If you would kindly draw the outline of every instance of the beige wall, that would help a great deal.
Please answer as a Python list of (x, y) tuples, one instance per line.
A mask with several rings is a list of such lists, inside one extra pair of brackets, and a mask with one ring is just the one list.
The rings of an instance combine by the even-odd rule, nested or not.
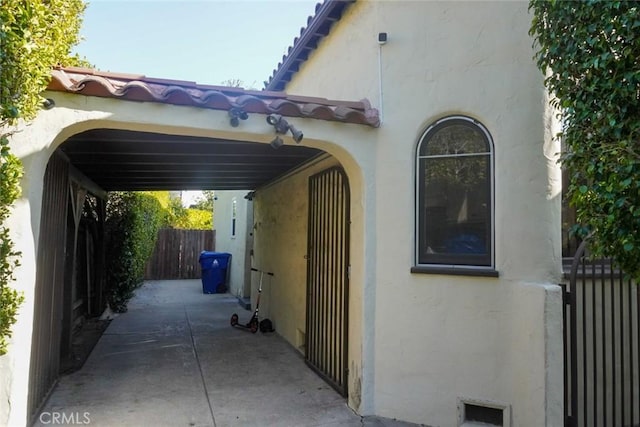
[[(53, 151), (72, 135), (92, 128), (110, 128), (220, 138), (267, 143), (273, 138), (273, 129), (265, 124), (265, 115), (253, 114), (238, 128), (232, 128), (229, 124), (227, 112), (149, 103), (142, 103), (48, 92), (46, 96), (55, 99), (56, 109), (42, 112), (29, 126), (23, 126), (13, 136), (10, 143), (13, 151), (22, 160), (25, 167), (25, 175), (22, 181), (22, 195), (15, 205), (8, 223), (17, 250), (22, 252), (21, 266), (16, 270), (15, 288), (24, 292), (26, 302), (22, 305), (14, 331), (14, 338), (7, 355), (0, 357), (2, 376), (0, 383), (0, 425), (23, 425), (27, 417), (28, 382), (34, 307), (35, 263), (38, 241), (42, 199), (42, 181), (49, 157)], [(289, 120), (305, 132), (304, 144), (332, 152), (349, 171), (352, 186), (358, 193), (353, 215), (363, 225), (365, 201), (363, 185), (364, 177), (373, 175), (370, 147), (374, 130), (366, 126), (341, 124), (308, 119)], [(352, 227), (353, 250), (360, 254), (353, 258), (352, 289), (356, 295), (362, 291), (365, 251), (363, 226)], [(353, 360), (360, 360), (360, 331), (356, 326), (352, 333), (354, 345)], [(338, 146), (336, 135), (341, 135), (345, 142)], [(356, 307), (353, 312), (356, 317), (363, 311)], [(359, 372), (359, 364), (355, 364), (354, 372)], [(286, 138), (287, 143), (292, 143), (291, 138)]]
[[(304, 340), (306, 328), (307, 250), (309, 181), (310, 176), (336, 165), (344, 167), (347, 174), (357, 175), (354, 171), (330, 156), (325, 156), (289, 177), (256, 192), (255, 207), (255, 265), (261, 269), (273, 272), (275, 277), (266, 280), (261, 305), (261, 313), (272, 320), (277, 331), (304, 355)], [(351, 209), (352, 213), (351, 242), (350, 248), (352, 273), (349, 290), (348, 360), (349, 372), (347, 385), (349, 406), (360, 412), (362, 405), (362, 343), (365, 338), (362, 317), (366, 298), (363, 294), (361, 265), (363, 253), (361, 227), (352, 224), (362, 224), (361, 197), (356, 197), (354, 202), (352, 197)], [(353, 184), (349, 177), (350, 191), (362, 194), (358, 184)], [(252, 292), (254, 302), (258, 283), (255, 277)]]
[[(349, 404), (361, 414), (375, 414), (433, 425), (452, 426), (457, 424), (456, 404), (459, 397), (500, 402), (511, 406), (513, 425), (561, 425), (562, 410), (562, 356), (561, 299), (557, 284), (560, 270), (560, 177), (554, 157), (559, 148), (550, 143), (554, 122), (547, 108), (541, 78), (533, 63), (526, 2), (356, 2), (298, 73), (287, 92), (338, 99), (369, 99), (382, 110), (383, 122), (380, 129), (307, 119), (290, 119), (306, 136), (301, 144), (325, 150), (333, 157), (318, 169), (335, 162), (345, 167), (351, 190), (351, 262), (349, 344)], [(0, 424), (21, 425), (25, 419), (35, 270), (44, 171), (50, 154), (69, 136), (90, 128), (105, 127), (234, 139), (268, 143), (273, 136), (262, 115), (253, 115), (238, 128), (230, 128), (227, 112), (51, 93), (58, 107), (40, 114), (34, 123), (15, 134), (10, 144), (26, 165), (23, 193), (10, 218), (11, 233), (24, 257), (15, 283), (26, 295), (9, 355), (0, 358), (0, 398)], [(415, 146), (425, 128), (437, 118), (459, 113), (479, 119), (491, 133), (495, 146), (495, 238), (497, 278), (413, 274)], [(273, 283), (265, 283), (265, 315), (272, 317), (279, 332), (295, 346), (299, 344), (298, 330), (304, 322), (306, 227), (306, 182), (310, 169), (257, 192), (254, 266), (275, 271)], [(388, 31), (389, 43), (379, 48), (376, 35)]]
[[(277, 331), (300, 351), (304, 353), (304, 343), (306, 304), (307, 262), (305, 257), (307, 253), (308, 211), (308, 180), (309, 176), (336, 164), (336, 160), (330, 158), (307, 167), (290, 178), (260, 190), (256, 193), (254, 222), (256, 227), (254, 245), (256, 252), (255, 264), (259, 269), (274, 272), (273, 279), (265, 282), (261, 312), (267, 317), (271, 318)], [(253, 296), (257, 285), (257, 276), (253, 283)]]
[[(431, 425), (452, 426), (457, 424), (457, 398), (462, 397), (510, 404), (513, 425), (560, 425), (562, 413), (562, 335), (560, 294), (556, 285), (560, 277), (560, 177), (554, 154), (560, 150), (551, 140), (556, 125), (547, 107), (541, 76), (532, 59), (532, 41), (527, 34), (530, 23), (526, 2), (466, 2), (365, 1), (354, 4), (288, 85), (287, 92), (343, 99), (366, 97), (382, 112), (382, 127), (376, 132), (374, 180), (366, 182), (374, 194), (375, 225), (366, 234), (375, 238), (374, 256), (370, 259), (372, 292), (365, 290), (363, 364), (376, 367), (365, 371), (364, 383), (372, 398), (362, 411)], [(500, 278), (413, 274), (409, 271), (414, 261), (414, 218), (415, 146), (427, 126), (439, 118), (456, 114), (471, 116), (486, 125), (495, 144), (495, 262)], [(377, 44), (378, 32), (388, 32), (388, 41), (383, 47)]]
[[(238, 297), (249, 296), (244, 294), (246, 276), (252, 260), (247, 255), (247, 239), (252, 231), (252, 203), (243, 197), (250, 191), (248, 190), (242, 191), (216, 191), (217, 200), (214, 201), (214, 228), (216, 232), (216, 251), (232, 253), (229, 282), (229, 293)], [(236, 219), (235, 236), (232, 236), (232, 212), (234, 199), (236, 203)]]

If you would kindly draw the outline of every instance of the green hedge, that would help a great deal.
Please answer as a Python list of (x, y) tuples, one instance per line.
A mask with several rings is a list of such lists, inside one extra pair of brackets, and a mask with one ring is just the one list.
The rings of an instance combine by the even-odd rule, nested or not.
[(640, 283), (640, 107), (640, 3), (628, 1), (563, 1), (531, 0), (530, 6), (533, 16), (530, 32), (535, 38), (538, 49), (536, 56), (538, 66), (545, 75), (545, 86), (555, 95), (554, 106), (562, 112), (563, 130), (560, 136), (566, 148), (561, 159), (570, 179), (568, 191), (569, 200), (575, 208), (578, 225), (575, 229), (580, 235), (596, 234), (590, 245), (591, 255), (613, 257), (624, 271)]
[(6, 354), (12, 326), (15, 322), (18, 309), (24, 297), (9, 285), (14, 279), (14, 270), (19, 264), (20, 253), (14, 250), (5, 222), (8, 217), (10, 207), (19, 196), (19, 182), (22, 175), (22, 164), (8, 149), (8, 138), (11, 126), (19, 119), (30, 120), (35, 117), (43, 102), (42, 94), (50, 79), (51, 67), (58, 64), (71, 65), (80, 62), (70, 56), (71, 48), (80, 40), (78, 35), (85, 6), (83, 0), (2, 0), (0, 11), (0, 355)]
[(148, 194), (136, 192), (110, 192), (107, 204), (107, 212), (106, 229), (107, 233), (106, 272), (108, 301), (112, 310), (116, 312), (126, 312), (129, 299), (134, 295), (135, 289), (140, 286), (143, 280), (145, 264), (152, 254), (157, 237), (158, 230), (166, 223), (166, 212), (156, 198)]
[(9, 229), (3, 225), (10, 212), (10, 207), (20, 194), (19, 182), (22, 175), (22, 167), (20, 161), (8, 151), (8, 142), (5, 136), (0, 136), (0, 355), (5, 354), (8, 346), (8, 341), (11, 336), (11, 327), (15, 322), (18, 309), (24, 299), (22, 294), (11, 288), (10, 284), (14, 278), (13, 271), (19, 264), (19, 253), (13, 249), (13, 244), (9, 236)]

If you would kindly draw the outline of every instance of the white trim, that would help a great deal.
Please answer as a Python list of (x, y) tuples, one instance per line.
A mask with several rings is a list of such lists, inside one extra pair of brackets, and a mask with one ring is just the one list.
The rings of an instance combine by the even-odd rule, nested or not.
[[(453, 115), (439, 119), (426, 128), (420, 137), (415, 151), (414, 190), (414, 259), (414, 266), (425, 267), (462, 268), (475, 269), (483, 269), (492, 270), (496, 268), (495, 263), (495, 167), (494, 142), (487, 128), (479, 121), (467, 116), (459, 115)], [(420, 242), (419, 233), (419, 227), (420, 213), (419, 209), (420, 187), (420, 161), (429, 158), (483, 156), (489, 155), (490, 177), (490, 197), (491, 245), (490, 266), (461, 264), (445, 264), (419, 263)], [(454, 120), (458, 120), (467, 121), (482, 131), (485, 136), (488, 143), (488, 151), (479, 153), (424, 156), (419, 155), (420, 149), (426, 137), (434, 128), (443, 123)]]
[(237, 234), (238, 220), (237, 222), (237, 197), (233, 196), (231, 203), (231, 228), (230, 237), (231, 239), (235, 239)]

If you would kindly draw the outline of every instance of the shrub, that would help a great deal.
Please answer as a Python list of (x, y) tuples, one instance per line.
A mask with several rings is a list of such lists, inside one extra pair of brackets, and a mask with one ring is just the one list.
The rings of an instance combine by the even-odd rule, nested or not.
[(111, 309), (116, 312), (126, 312), (129, 299), (134, 295), (135, 290), (143, 282), (145, 262), (151, 257), (157, 237), (157, 232), (164, 224), (166, 213), (156, 198), (149, 194), (136, 192), (110, 192), (107, 204), (107, 217), (106, 221), (107, 241), (107, 265), (106, 274), (108, 299)]
[(570, 177), (569, 194), (571, 204), (575, 206), (579, 232), (583, 235), (595, 233), (590, 248), (595, 256), (612, 256), (626, 272), (640, 282), (640, 174), (640, 45), (640, 7), (638, 2), (610, 1), (563, 1), (531, 0), (529, 5), (534, 15), (530, 32), (535, 38), (539, 49), (536, 56), (538, 66), (546, 74), (545, 85), (556, 97), (555, 106), (562, 111), (564, 129), (561, 137), (567, 149), (561, 158)]
[(19, 182), (22, 175), (22, 166), (18, 159), (12, 155), (8, 147), (9, 128), (18, 118), (29, 120), (35, 117), (43, 101), (41, 94), (49, 83), (51, 66), (58, 64), (69, 65), (78, 64), (78, 59), (70, 56), (71, 49), (79, 40), (78, 34), (85, 5), (82, 0), (3, 0), (0, 9), (0, 355), (6, 354), (12, 327), (15, 322), (18, 309), (23, 300), (22, 295), (8, 286), (14, 280), (13, 271), (19, 264), (19, 253), (14, 250), (5, 223), (11, 206), (19, 195)]
[(22, 168), (18, 159), (9, 153), (7, 138), (3, 135), (0, 139), (0, 260), (0, 355), (5, 354), (8, 346), (8, 341), (11, 336), (11, 327), (15, 322), (18, 309), (23, 300), (23, 295), (8, 285), (14, 280), (13, 271), (19, 264), (19, 253), (14, 251), (12, 242), (9, 237), (9, 230), (3, 224), (9, 214), (9, 208), (20, 195), (19, 181), (22, 175)]

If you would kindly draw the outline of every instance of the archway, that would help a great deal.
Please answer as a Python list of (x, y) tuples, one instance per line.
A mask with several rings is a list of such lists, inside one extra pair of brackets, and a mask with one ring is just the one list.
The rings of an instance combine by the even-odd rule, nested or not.
[[(96, 128), (78, 133), (62, 142), (51, 157), (45, 174), (39, 244), (38, 271), (31, 365), (29, 413), (33, 415), (47, 396), (59, 373), (60, 355), (67, 353), (77, 308), (92, 300), (94, 315), (96, 300), (104, 306), (103, 292), (104, 280), (99, 276), (102, 251), (98, 250), (93, 260), (99, 265), (91, 265), (88, 258), (79, 259), (85, 249), (77, 237), (87, 235), (81, 226), (83, 208), (90, 196), (100, 220), (104, 220), (104, 203), (108, 190), (213, 189), (256, 191), (260, 213), (270, 212), (272, 200), (260, 196), (281, 184), (307, 178), (307, 173), (315, 168), (339, 164), (336, 158), (316, 148), (288, 145), (275, 150), (266, 143), (154, 132), (152, 127), (146, 132), (107, 128)], [(80, 292), (88, 283), (81, 284), (77, 274), (80, 263), (98, 276), (83, 300), (79, 299)], [(281, 271), (290, 270), (290, 260), (285, 253), (276, 262)], [(256, 260), (264, 259), (268, 248), (257, 246)], [(294, 344), (298, 337), (282, 328), (282, 335)], [(291, 200), (308, 201), (307, 192), (295, 195)], [(103, 234), (97, 234), (100, 241), (90, 244), (101, 249)], [(286, 295), (292, 286), (285, 281), (283, 285)], [(298, 324), (295, 329), (304, 329), (304, 324)], [(295, 266), (303, 272), (307, 267)], [(59, 324), (54, 330), (46, 327)], [(42, 268), (47, 261), (51, 266)], [(286, 323), (285, 319), (274, 320)]]

